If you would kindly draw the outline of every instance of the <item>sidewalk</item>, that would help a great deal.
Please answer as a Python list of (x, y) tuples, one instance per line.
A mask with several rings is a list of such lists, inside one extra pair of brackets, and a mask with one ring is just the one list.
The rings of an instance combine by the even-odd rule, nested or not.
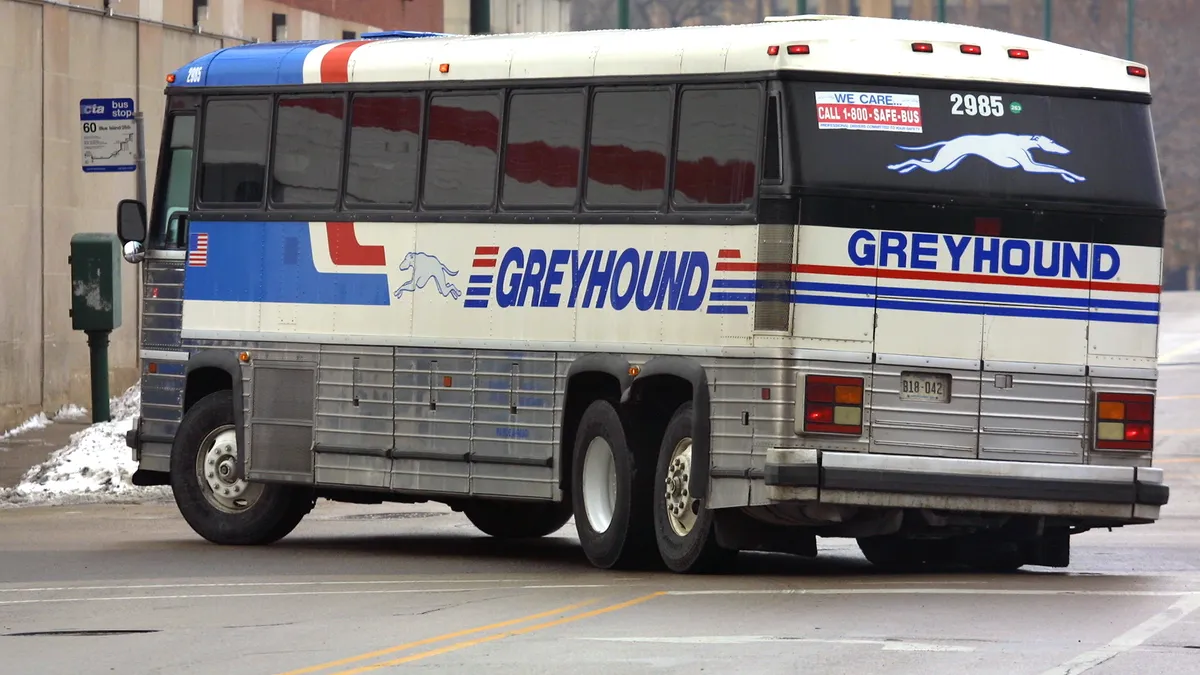
[(90, 423), (89, 419), (68, 421), (56, 421), (43, 428), (34, 429), (8, 438), (0, 439), (0, 489), (17, 487), (26, 472), (33, 467), (46, 461), (51, 453), (67, 445), (71, 435), (88, 427)]

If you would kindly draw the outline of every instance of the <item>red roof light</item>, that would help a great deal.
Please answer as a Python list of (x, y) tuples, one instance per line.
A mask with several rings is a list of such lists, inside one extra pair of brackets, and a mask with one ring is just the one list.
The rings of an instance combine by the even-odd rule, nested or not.
[(965, 44), (960, 46), (960, 52), (966, 54), (980, 55), (982, 52), (980, 46), (974, 45), (969, 45)]
[(810, 49), (808, 45), (789, 45), (787, 48), (787, 53), (792, 55), (810, 54)]
[(919, 52), (930, 53), (933, 51), (933, 47), (931, 43), (912, 43), (912, 50), (915, 52)]
[(775, 56), (779, 54), (779, 49), (780, 49), (778, 45), (772, 45), (767, 48), (767, 52), (769, 56)]
[(1029, 59), (1029, 52), (1025, 49), (1021, 49), (1016, 48), (1008, 50), (1008, 57), (1016, 59)]
[(1141, 77), (1146, 78), (1148, 75), (1147, 69), (1143, 67), (1130, 65), (1131, 66), (1127, 66), (1127, 73), (1132, 76)]

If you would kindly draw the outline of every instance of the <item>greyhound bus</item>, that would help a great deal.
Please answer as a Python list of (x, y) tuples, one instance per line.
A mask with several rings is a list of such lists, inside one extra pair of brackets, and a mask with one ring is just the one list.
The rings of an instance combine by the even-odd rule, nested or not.
[(442, 502), (494, 537), (529, 538), (553, 534), (572, 519), (586, 558), (597, 567), (661, 566), (676, 572), (716, 571), (746, 549), (816, 556), (818, 537), (854, 538), (867, 559), (883, 568), (1068, 566), (1071, 534), (1153, 521), (1170, 494), (1152, 458), (1164, 213), (1146, 66), (1017, 35), (947, 23), (801, 15), (751, 25), (483, 36), (388, 32), (353, 40), (257, 44), (216, 50), (167, 75), (165, 121), (152, 204), (122, 201), (116, 220), (125, 255), (142, 272), (142, 408), (130, 435), (139, 485), (170, 485), (182, 516), (201, 537), (220, 544), (261, 545), (288, 535), (321, 498), (352, 503)]

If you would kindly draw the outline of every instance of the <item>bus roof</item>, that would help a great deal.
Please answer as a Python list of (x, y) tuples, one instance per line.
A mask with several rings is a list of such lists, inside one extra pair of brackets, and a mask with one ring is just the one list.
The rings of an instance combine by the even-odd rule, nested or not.
[[(1011, 33), (950, 23), (859, 17), (809, 15), (768, 18), (764, 23), (652, 29), (482, 35), (450, 35), (397, 31), (364, 35), (360, 40), (265, 43), (226, 48), (200, 57), (167, 77), (173, 87), (222, 87), (364, 83), (586, 78), (753, 73), (799, 71), (1024, 84), (1149, 94), (1148, 76), (1130, 73), (1127, 66), (1144, 69), (1142, 64)], [(788, 45), (806, 45), (808, 53), (789, 53)], [(932, 51), (917, 51), (912, 43), (928, 43)], [(962, 45), (979, 46), (979, 53), (964, 53)], [(1025, 50), (1025, 58), (1008, 50)]]

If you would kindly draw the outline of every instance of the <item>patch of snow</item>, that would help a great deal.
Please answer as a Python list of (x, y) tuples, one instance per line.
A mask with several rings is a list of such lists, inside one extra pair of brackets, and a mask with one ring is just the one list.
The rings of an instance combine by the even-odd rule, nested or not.
[(88, 409), (74, 404), (66, 404), (57, 411), (52, 419), (55, 421), (82, 421), (87, 419), (89, 413)]
[(145, 502), (171, 498), (170, 488), (165, 486), (147, 487), (134, 486), (130, 480), (136, 466), (123, 434), (131, 429), (140, 404), (140, 387), (136, 385), (110, 401), (111, 421), (94, 424), (72, 435), (67, 446), (54, 452), (47, 461), (29, 470), (16, 488), (0, 491), (0, 506), (35, 504), (41, 505), (96, 502)]
[(53, 422), (43, 413), (38, 413), (25, 421), (16, 427), (0, 434), (0, 439), (4, 439), (16, 436), (31, 431), (44, 428)]

